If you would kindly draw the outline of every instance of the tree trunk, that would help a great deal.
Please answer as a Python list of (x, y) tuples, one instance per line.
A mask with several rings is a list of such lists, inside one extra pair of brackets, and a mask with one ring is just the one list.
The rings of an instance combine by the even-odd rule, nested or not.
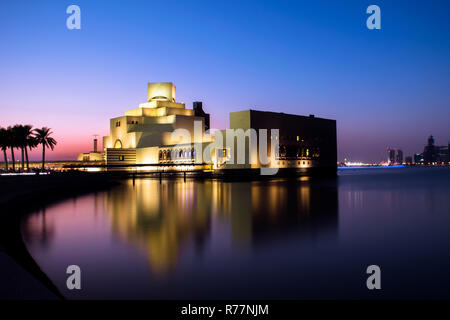
[(15, 162), (14, 149), (15, 148), (11, 147), (12, 163), (13, 172), (14, 170), (15, 172)]
[(46, 145), (42, 144), (42, 149), (43, 147), (42, 154), (42, 165), (41, 172), (45, 171), (44, 170), (45, 164), (45, 146)]
[(29, 170), (29, 161), (27, 148), (25, 147), (26, 164), (27, 170), (28, 172)]
[(25, 168), (24, 149), (25, 148), (21, 147), (21, 158), (22, 164), (21, 162), (22, 172), (23, 172)]
[(8, 171), (8, 161), (7, 156), (6, 149), (3, 149), (4, 158), (5, 166), (5, 170)]

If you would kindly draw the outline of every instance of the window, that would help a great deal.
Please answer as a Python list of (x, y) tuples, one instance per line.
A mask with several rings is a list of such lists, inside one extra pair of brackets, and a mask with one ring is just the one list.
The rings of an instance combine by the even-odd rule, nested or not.
[(225, 158), (226, 158), (227, 154), (227, 150), (226, 149), (222, 149), (222, 157)]
[(299, 140), (300, 140), (298, 135), (296, 138), (297, 143)]
[(120, 155), (119, 157), (119, 161), (124, 161), (125, 159), (124, 160), (124, 155)]

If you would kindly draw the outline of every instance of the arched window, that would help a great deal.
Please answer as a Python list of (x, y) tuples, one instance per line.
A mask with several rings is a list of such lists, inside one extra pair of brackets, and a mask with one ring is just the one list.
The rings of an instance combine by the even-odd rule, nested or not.
[(183, 152), (181, 149), (179, 152), (179, 158), (182, 158), (183, 156)]
[(159, 154), (159, 160), (162, 160), (163, 158), (163, 153), (160, 149)]
[(118, 139), (115, 141), (114, 148), (119, 149), (123, 148), (122, 147), (122, 144), (120, 140)]

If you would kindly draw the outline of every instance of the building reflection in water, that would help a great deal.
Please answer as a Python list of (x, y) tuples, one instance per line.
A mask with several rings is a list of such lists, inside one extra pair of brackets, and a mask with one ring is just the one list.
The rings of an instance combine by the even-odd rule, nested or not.
[(160, 182), (153, 179), (137, 179), (134, 186), (132, 181), (127, 181), (125, 185), (108, 191), (104, 198), (104, 209), (110, 217), (113, 232), (123, 238), (144, 250), (149, 260), (153, 273), (163, 274), (174, 270), (184, 249), (192, 247), (201, 252), (209, 240), (229, 242), (232, 249), (240, 250), (253, 248), (264, 242), (294, 234), (313, 238), (319, 233), (326, 233), (335, 236), (337, 232), (338, 216), (338, 201), (337, 184), (335, 180), (310, 181), (307, 177), (298, 180), (286, 181), (279, 180), (246, 182), (196, 181), (169, 180)]

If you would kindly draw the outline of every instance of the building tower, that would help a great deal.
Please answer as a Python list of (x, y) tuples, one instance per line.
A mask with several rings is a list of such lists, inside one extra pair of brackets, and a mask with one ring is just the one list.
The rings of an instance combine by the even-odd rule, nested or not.
[(396, 163), (398, 164), (402, 164), (403, 162), (403, 151), (399, 149), (397, 150)]
[(92, 135), (94, 136), (93, 145), (93, 152), (98, 152), (98, 138), (97, 140), (98, 135), (96, 134)]
[(195, 116), (204, 118), (204, 122), (205, 130), (206, 131), (210, 129), (210, 115), (204, 112), (203, 108), (202, 107), (202, 102), (200, 102), (196, 101), (198, 102), (193, 102), (193, 108)]
[(390, 149), (389, 147), (388, 152), (388, 163), (389, 165), (393, 165), (395, 162), (395, 149)]
[(434, 138), (431, 134), (430, 137), (428, 139), (428, 144), (429, 145), (425, 146), (423, 154), (424, 162), (426, 164), (430, 164), (436, 161), (436, 149), (434, 143)]

